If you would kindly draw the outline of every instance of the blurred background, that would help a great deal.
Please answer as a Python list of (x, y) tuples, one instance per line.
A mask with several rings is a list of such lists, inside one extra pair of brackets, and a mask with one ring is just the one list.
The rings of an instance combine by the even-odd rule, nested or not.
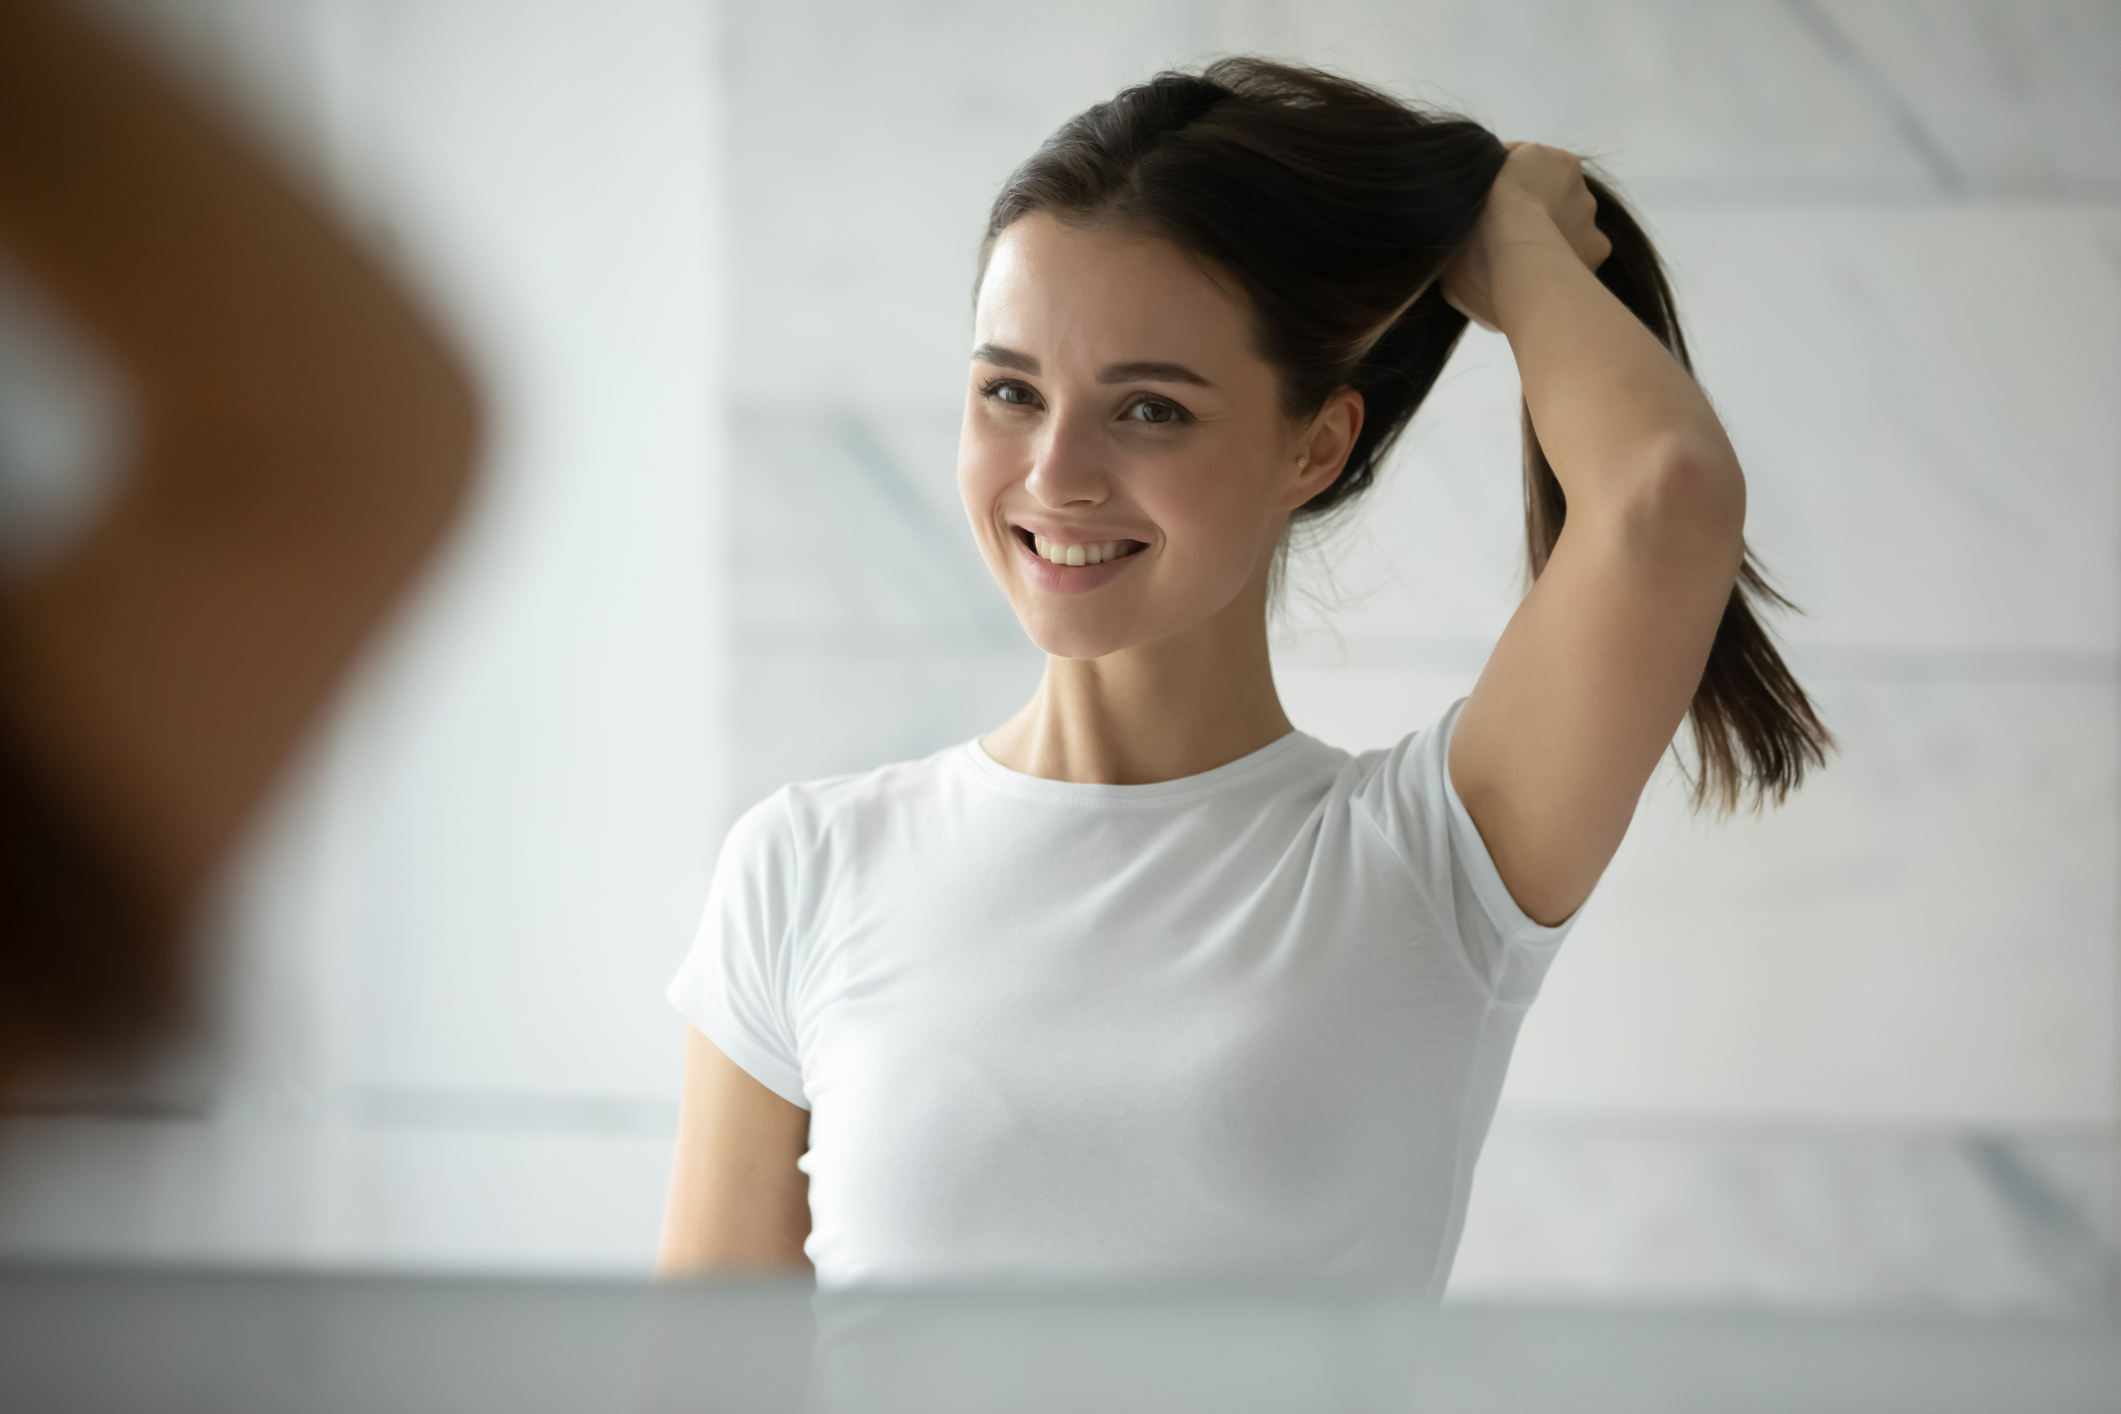
[[(42, 1094), (0, 1120), (0, 1257), (637, 1275), (651, 1262), (675, 1117), (680, 1023), (663, 1002), (727, 822), (781, 783), (926, 753), (995, 725), (1029, 694), (1041, 669), (963, 530), (952, 481), (975, 245), (994, 187), (1061, 119), (1162, 66), (1247, 50), (1316, 62), (1596, 160), (1636, 204), (1670, 262), (1700, 369), (1750, 473), (1750, 540), (1805, 614), (1780, 629), (1843, 748), (1825, 775), (1776, 815), (1701, 821), (1667, 771), (1533, 1008), (1478, 1177), (1453, 1293), (1483, 1299), (2085, 1311), (2115, 1306), (2121, 1201), (2121, 973), (2121, 5), (2090, 0), (1156, 0), (1028, 6), (936, 0), (107, 0), (105, 7), (260, 131), (449, 322), (485, 379), (497, 429), (480, 503), (261, 823), (215, 907), (215, 1025), (156, 1071)], [(1303, 553), (1277, 639), (1277, 676), (1298, 726), (1351, 750), (1391, 743), (1467, 691), (1522, 587), (1514, 373), (1501, 340), (1474, 330), (1361, 515)], [(0, 324), (16, 400), (0, 415), (6, 494), (55, 541), (95, 503), (95, 376), (26, 306)]]

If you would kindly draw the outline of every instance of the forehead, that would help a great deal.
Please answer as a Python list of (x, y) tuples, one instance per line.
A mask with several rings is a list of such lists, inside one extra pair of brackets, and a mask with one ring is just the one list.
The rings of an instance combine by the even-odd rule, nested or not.
[(1015, 222), (998, 237), (980, 288), (975, 319), (977, 339), (1060, 360), (1167, 359), (1190, 362), (1257, 361), (1252, 349), (1249, 310), (1234, 281), (1169, 241), (1109, 223), (1073, 224), (1036, 212)]

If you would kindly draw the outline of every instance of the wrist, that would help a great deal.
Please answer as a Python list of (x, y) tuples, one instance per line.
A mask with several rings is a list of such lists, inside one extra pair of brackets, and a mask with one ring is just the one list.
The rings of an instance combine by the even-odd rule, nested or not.
[(1538, 201), (1526, 198), (1506, 204), (1493, 202), (1481, 230), (1482, 262), (1485, 270), (1490, 314), (1496, 327), (1508, 336), (1524, 317), (1534, 313), (1546, 297), (1587, 269), (1558, 225)]
[(1476, 237), (1492, 259), (1505, 248), (1532, 243), (1553, 243), (1567, 249), (1567, 239), (1543, 203), (1526, 192), (1497, 192), (1492, 194), (1484, 209)]

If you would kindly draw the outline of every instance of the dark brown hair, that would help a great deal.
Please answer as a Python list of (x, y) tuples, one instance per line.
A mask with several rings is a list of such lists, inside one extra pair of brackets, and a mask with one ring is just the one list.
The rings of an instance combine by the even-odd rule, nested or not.
[[(1470, 119), (1416, 108), (1374, 88), (1319, 71), (1249, 58), (1225, 58), (1198, 73), (1164, 72), (1070, 119), (1011, 175), (996, 198), (980, 254), (982, 276), (999, 234), (1024, 215), (1045, 211), (1070, 220), (1112, 220), (1153, 232), (1229, 271), (1249, 296), (1262, 356), (1278, 371), (1287, 415), (1307, 418), (1341, 387), (1361, 393), (1366, 411), (1360, 435), (1338, 479), (1297, 513), (1315, 518), (1363, 493), (1439, 375), (1469, 321), (1442, 297), (1440, 274), (1471, 234), (1507, 153), (1499, 139)], [(1754, 604), (1789, 608), (1747, 554), (1689, 713), (1700, 768), (1693, 778), (1695, 800), (1729, 810), (1746, 798), (1778, 802), (1823, 760), (1830, 738), (1754, 612)], [(1598, 224), (1614, 247), (1598, 277), (1687, 367), (1691, 366), (1662, 265), (1641, 227), (1607, 187), (1593, 178)], [(1531, 574), (1541, 574), (1566, 519), (1566, 501), (1526, 413), (1523, 423), (1527, 542)]]

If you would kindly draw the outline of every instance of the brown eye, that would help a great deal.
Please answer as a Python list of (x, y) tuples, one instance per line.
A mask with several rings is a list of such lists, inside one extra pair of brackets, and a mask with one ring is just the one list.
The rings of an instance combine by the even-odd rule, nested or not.
[(1183, 420), (1183, 413), (1171, 404), (1156, 400), (1144, 399), (1131, 404), (1124, 415), (1133, 420), (1153, 425), (1165, 425)]

